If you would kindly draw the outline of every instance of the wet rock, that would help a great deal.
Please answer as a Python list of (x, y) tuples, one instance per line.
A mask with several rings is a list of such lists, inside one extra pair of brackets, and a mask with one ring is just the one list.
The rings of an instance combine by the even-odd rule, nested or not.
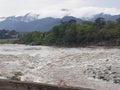
[(120, 78), (116, 78), (115, 80), (114, 78), (114, 83), (116, 84), (120, 84)]
[(107, 66), (103, 69), (104, 68), (94, 68), (94, 67), (86, 69), (84, 73), (86, 74), (84, 75), (87, 75), (89, 77), (93, 77), (95, 79), (100, 79), (106, 81), (113, 81), (113, 83), (117, 83), (118, 84), (119, 83), (120, 85), (120, 73), (116, 72), (117, 71), (112, 71), (112, 66)]

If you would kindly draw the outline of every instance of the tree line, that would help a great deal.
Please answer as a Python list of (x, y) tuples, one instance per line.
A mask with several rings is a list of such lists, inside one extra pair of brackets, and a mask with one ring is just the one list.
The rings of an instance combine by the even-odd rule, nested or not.
[(19, 33), (14, 30), (8, 30), (2, 29), (4, 30), (0, 30), (0, 39), (7, 39), (18, 38), (19, 37)]
[(51, 45), (120, 45), (120, 18), (119, 18), (115, 21), (107, 21), (103, 18), (97, 18), (94, 22), (90, 21), (84, 21), (80, 23), (78, 23), (74, 20), (71, 20), (67, 22), (61, 22), (61, 24), (54, 27), (49, 31), (44, 33), (36, 31), (32, 32), (25, 33), (21, 39), (20, 37), (20, 41), (21, 43), (30, 44), (34, 44)]

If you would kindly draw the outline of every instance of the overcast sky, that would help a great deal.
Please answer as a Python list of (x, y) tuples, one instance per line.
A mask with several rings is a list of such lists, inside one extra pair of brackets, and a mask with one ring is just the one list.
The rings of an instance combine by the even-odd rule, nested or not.
[(113, 14), (120, 14), (120, 0), (0, 0), (0, 17), (3, 17), (15, 15), (17, 16), (21, 15), (25, 15), (27, 13), (32, 12), (30, 13), (40, 14), (40, 17), (46, 17), (50, 16), (55, 17), (62, 17), (66, 15), (75, 16), (77, 17), (90, 16), (94, 14), (104, 12), (104, 13)]

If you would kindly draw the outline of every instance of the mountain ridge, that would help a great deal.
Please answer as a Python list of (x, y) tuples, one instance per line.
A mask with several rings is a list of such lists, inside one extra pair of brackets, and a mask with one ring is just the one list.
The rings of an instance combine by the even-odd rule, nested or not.
[(76, 20), (78, 22), (76, 23), (81, 23), (83, 21), (93, 21), (99, 17), (102, 17), (106, 19), (107, 20), (115, 21), (118, 18), (120, 18), (120, 15), (115, 15), (105, 14), (103, 13), (97, 14), (90, 18), (79, 18), (72, 16), (65, 16), (62, 18), (56, 18), (52, 17), (40, 18), (40, 15), (39, 14), (35, 14), (27, 13), (26, 15), (22, 16), (18, 16), (2, 17), (0, 19), (0, 29), (4, 29), (15, 30), (19, 32), (24, 32), (35, 31), (39, 31), (44, 32), (48, 31), (54, 27), (55, 26), (60, 24), (62, 20), (63, 21), (68, 21), (72, 19)]

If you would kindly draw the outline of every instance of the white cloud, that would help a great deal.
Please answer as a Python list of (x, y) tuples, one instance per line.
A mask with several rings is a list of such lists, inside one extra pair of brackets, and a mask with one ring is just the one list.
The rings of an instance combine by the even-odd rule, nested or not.
[(79, 17), (90, 17), (94, 15), (95, 14), (102, 13), (109, 14), (113, 15), (120, 14), (120, 9), (113, 8), (109, 8), (95, 7), (81, 7), (83, 8), (79, 8), (72, 10), (70, 15), (72, 16)]
[(67, 11), (64, 11), (60, 8), (49, 8), (38, 10), (33, 10), (29, 12), (33, 13), (40, 14), (40, 18), (49, 17), (62, 18), (60, 17), (67, 16), (74, 16), (79, 18), (84, 17), (91, 17), (96, 14), (101, 13), (109, 14), (113, 15), (120, 14), (120, 10), (115, 8), (108, 8), (94, 7), (81, 7), (81, 8), (67, 9)]
[[(120, 0), (116, 0), (116, 2), (113, 0), (0, 0), (0, 17), (5, 16), (18, 15), (16, 16), (21, 15), (23, 15), (30, 12), (38, 14), (40, 14), (41, 19), (43, 17), (51, 17), (49, 16), (56, 17), (62, 17), (66, 15), (69, 15), (79, 17), (87, 16), (88, 17), (93, 15), (94, 14), (104, 12), (102, 13), (115, 14), (120, 14), (120, 9), (119, 11), (120, 5), (119, 7)], [(66, 9), (66, 11), (64, 10), (61, 9)]]

